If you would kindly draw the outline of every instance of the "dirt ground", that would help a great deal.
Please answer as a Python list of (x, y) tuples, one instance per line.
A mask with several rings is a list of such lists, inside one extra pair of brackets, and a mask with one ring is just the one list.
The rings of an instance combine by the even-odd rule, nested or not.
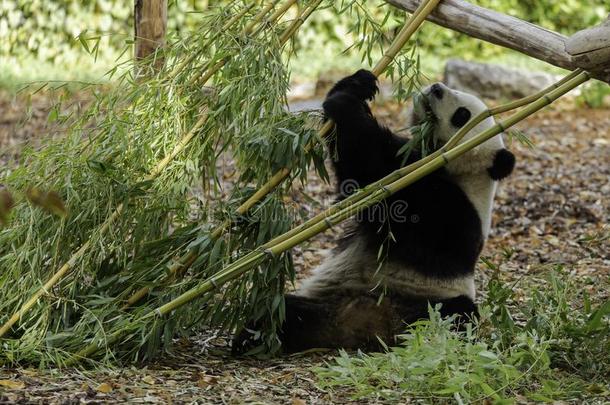
[[(575, 109), (570, 101), (561, 106), (550, 108), (520, 124), (519, 128), (533, 141), (535, 148), (531, 149), (515, 141), (509, 146), (519, 159), (513, 175), (502, 183), (497, 197), (492, 232), (482, 255), (497, 262), (508, 248), (514, 253), (501, 265), (501, 276), (509, 282), (524, 278), (534, 279), (544, 274), (553, 263), (563, 263), (570, 274), (579, 279), (592, 296), (608, 300), (610, 291), (610, 110)], [(265, 361), (234, 359), (227, 355), (228, 341), (223, 337), (209, 338), (177, 343), (175, 353), (156, 363), (117, 370), (101, 370), (86, 373), (76, 370), (0, 369), (0, 403), (99, 403), (112, 402), (149, 403), (267, 403), (294, 404), (351, 403), (349, 392), (325, 392), (316, 387), (312, 368), (332, 359), (333, 352), (311, 353)], [(44, 145), (47, 112), (44, 98), (36, 99), (30, 111), (26, 110), (24, 101), (0, 97), (0, 165), (17, 156), (24, 140)], [(332, 247), (333, 233), (325, 233), (305, 247), (294, 251), (299, 274), (304, 275), (321, 260), (321, 250)], [(327, 201), (332, 192), (331, 187), (314, 180), (307, 191), (316, 199)], [(477, 275), (479, 290), (484, 286), (490, 272), (481, 264)], [(386, 120), (396, 114), (396, 106), (388, 106), (379, 112)], [(516, 285), (520, 295), (529, 294), (522, 284)], [(319, 208), (310, 207), (312, 213)]]

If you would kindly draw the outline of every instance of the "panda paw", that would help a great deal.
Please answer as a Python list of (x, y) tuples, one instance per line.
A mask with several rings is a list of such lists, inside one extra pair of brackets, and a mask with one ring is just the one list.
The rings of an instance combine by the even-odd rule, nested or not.
[(261, 339), (260, 332), (256, 330), (254, 325), (247, 325), (235, 334), (232, 340), (231, 345), (231, 352), (233, 356), (240, 356), (245, 354), (263, 343)]
[(329, 96), (339, 91), (348, 93), (356, 97), (361, 100), (372, 100), (378, 91), (377, 78), (372, 72), (364, 69), (361, 69), (352, 75), (344, 78), (337, 82), (328, 94)]
[(342, 123), (351, 121), (358, 116), (365, 113), (365, 103), (355, 96), (346, 92), (342, 91), (329, 95), (322, 105), (326, 117), (331, 119), (338, 123)]
[(234, 356), (242, 356), (262, 345), (263, 345), (263, 337), (261, 333), (262, 325), (260, 322), (252, 321), (248, 321), (244, 326), (237, 330), (231, 341), (231, 354)]

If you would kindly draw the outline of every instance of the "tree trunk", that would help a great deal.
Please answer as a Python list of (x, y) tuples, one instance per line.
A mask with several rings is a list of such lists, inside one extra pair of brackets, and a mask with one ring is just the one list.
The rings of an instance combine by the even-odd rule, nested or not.
[[(135, 0), (134, 10), (135, 48), (135, 58), (137, 62), (149, 57), (165, 44), (165, 40), (167, 25), (167, 0)], [(156, 70), (162, 66), (163, 62), (161, 55), (157, 55), (150, 59), (152, 68)]]

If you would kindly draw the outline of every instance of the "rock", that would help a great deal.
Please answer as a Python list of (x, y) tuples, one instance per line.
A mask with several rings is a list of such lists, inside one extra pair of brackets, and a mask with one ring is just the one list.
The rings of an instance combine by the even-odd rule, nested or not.
[(470, 62), (451, 58), (446, 65), (444, 75), (444, 83), (449, 87), (475, 94), (483, 98), (497, 99), (520, 98), (537, 92), (557, 81), (557, 76), (540, 72), (530, 72), (506, 68), (502, 66)]
[(288, 110), (294, 113), (303, 111), (316, 110), (321, 110), (322, 108), (323, 99), (319, 98), (314, 98), (307, 100), (297, 100), (295, 101), (289, 100), (288, 106)]

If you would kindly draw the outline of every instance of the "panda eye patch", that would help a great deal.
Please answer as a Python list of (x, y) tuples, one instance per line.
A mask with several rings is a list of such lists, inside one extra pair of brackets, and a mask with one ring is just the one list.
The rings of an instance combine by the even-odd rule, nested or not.
[(454, 113), (452, 117), (451, 118), (451, 123), (454, 127), (459, 128), (466, 124), (470, 119), (471, 115), (471, 113), (467, 108), (463, 107), (459, 107)]

